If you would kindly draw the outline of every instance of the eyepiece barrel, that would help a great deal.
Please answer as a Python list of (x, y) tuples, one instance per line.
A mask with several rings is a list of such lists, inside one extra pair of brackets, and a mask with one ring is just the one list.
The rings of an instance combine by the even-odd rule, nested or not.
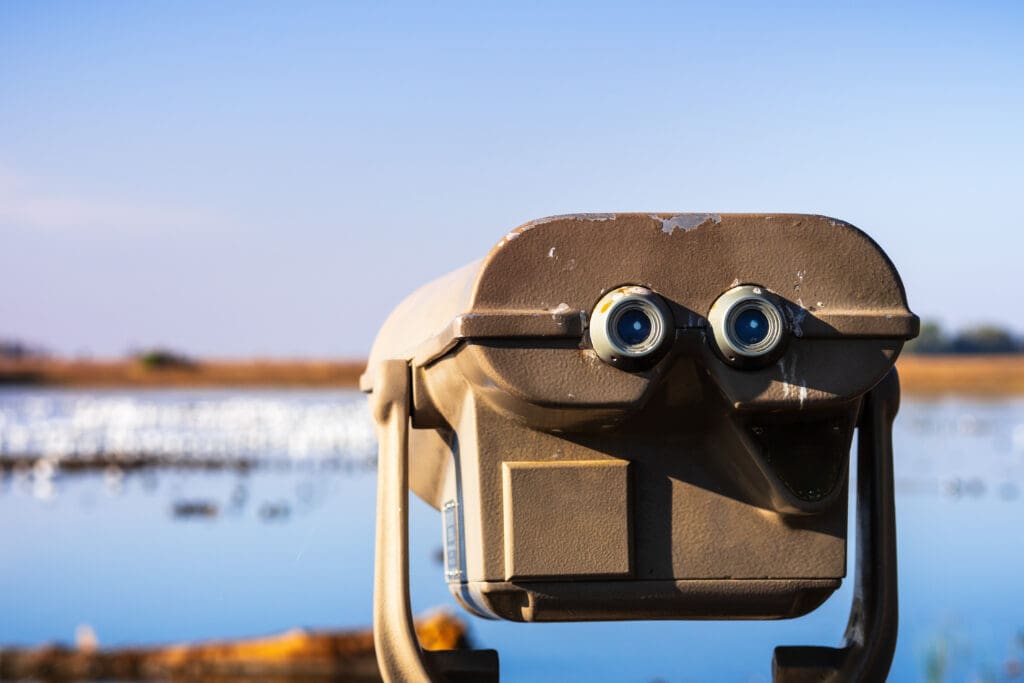
[(720, 296), (712, 306), (708, 318), (715, 346), (725, 361), (739, 367), (758, 367), (772, 361), (785, 342), (787, 331), (784, 316), (778, 305), (761, 287), (754, 285), (744, 285), (729, 290)]
[(605, 294), (597, 303), (590, 317), (590, 331), (591, 343), (598, 356), (606, 362), (626, 370), (642, 369), (651, 366), (661, 358), (672, 340), (674, 329), (671, 312), (659, 295), (644, 287), (625, 284)]

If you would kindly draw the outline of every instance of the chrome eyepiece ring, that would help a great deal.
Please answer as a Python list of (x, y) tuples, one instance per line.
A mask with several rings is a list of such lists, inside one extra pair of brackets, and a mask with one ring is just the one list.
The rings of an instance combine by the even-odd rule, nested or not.
[(784, 315), (779, 307), (763, 288), (753, 285), (744, 285), (729, 290), (720, 296), (712, 306), (708, 316), (711, 332), (717, 349), (726, 362), (741, 367), (759, 367), (773, 360), (786, 339), (787, 331)]
[(672, 340), (674, 329), (671, 312), (661, 297), (644, 287), (625, 285), (608, 292), (597, 303), (590, 317), (590, 333), (591, 343), (598, 356), (606, 362), (626, 370), (639, 369), (653, 365), (663, 354)]

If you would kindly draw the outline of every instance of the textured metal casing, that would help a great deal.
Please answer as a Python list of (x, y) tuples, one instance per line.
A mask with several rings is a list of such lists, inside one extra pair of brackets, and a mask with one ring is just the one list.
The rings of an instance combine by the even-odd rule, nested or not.
[[(379, 334), (362, 387), (372, 392), (375, 366), (399, 358), (410, 365), (412, 396), (409, 477), (411, 489), (438, 509), (452, 510), (458, 537), (446, 539), (458, 566), (448, 568), (451, 589), (471, 611), (517, 620), (792, 617), (815, 608), (838, 586), (845, 572), (848, 455), (862, 397), (889, 372), (904, 342), (918, 331), (896, 270), (875, 243), (851, 225), (821, 216), (771, 214), (612, 214), (555, 217), (529, 223), (506, 235), (486, 258), (420, 289), (396, 309)], [(647, 287), (671, 308), (674, 343), (654, 366), (629, 372), (602, 361), (589, 345), (588, 314), (605, 293), (625, 282)], [(781, 356), (762, 368), (736, 368), (724, 362), (712, 345), (707, 316), (715, 300), (737, 285), (757, 285), (781, 303), (788, 339)], [(574, 480), (594, 495), (569, 488)]]

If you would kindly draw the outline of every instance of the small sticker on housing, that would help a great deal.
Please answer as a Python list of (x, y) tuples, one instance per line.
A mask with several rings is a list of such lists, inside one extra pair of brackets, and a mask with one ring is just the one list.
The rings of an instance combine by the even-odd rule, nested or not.
[(445, 541), (445, 575), (448, 581), (461, 579), (459, 544), (460, 540), (457, 505), (455, 501), (447, 501), (443, 508), (444, 537)]

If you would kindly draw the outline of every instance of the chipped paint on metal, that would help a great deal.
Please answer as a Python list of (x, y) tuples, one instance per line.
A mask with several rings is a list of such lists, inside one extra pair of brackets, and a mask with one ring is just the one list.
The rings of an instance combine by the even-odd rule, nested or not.
[(790, 362), (788, 368), (784, 357), (777, 362), (782, 378), (782, 393), (784, 401), (792, 398), (795, 392), (800, 409), (804, 409), (809, 393), (806, 378), (798, 378), (797, 367), (797, 358), (794, 356), (790, 356)]
[(559, 305), (552, 309), (550, 309), (551, 316), (554, 321), (559, 321), (562, 314), (568, 313), (573, 310), (567, 303), (563, 302), (559, 304)]
[(780, 359), (777, 364), (783, 377), (782, 384), (783, 399), (789, 399), (791, 391), (791, 386), (788, 380), (788, 374), (784, 359)]
[(671, 235), (677, 230), (685, 232), (698, 228), (708, 222), (720, 223), (722, 219), (718, 214), (704, 213), (690, 213), (686, 214), (679, 214), (666, 219), (656, 215), (651, 215), (651, 218), (662, 221), (662, 232)]
[(806, 318), (808, 314), (808, 310), (804, 305), (802, 299), (798, 298), (796, 301), (796, 306), (787, 307), (789, 311), (793, 335), (799, 338), (803, 337), (802, 323)]
[[(527, 222), (506, 234), (498, 243), (496, 248), (500, 248), (517, 238), (526, 232), (538, 226), (562, 220), (595, 221), (612, 221), (616, 220), (616, 214), (610, 213), (580, 213), (578, 214), (569, 214), (550, 216)], [(553, 257), (553, 247), (552, 252), (548, 255)]]
[(612, 213), (579, 213), (575, 214), (566, 214), (544, 217), (524, 224), (518, 228), (521, 233), (538, 226), (562, 220), (593, 221), (612, 221), (616, 220), (616, 214)]

